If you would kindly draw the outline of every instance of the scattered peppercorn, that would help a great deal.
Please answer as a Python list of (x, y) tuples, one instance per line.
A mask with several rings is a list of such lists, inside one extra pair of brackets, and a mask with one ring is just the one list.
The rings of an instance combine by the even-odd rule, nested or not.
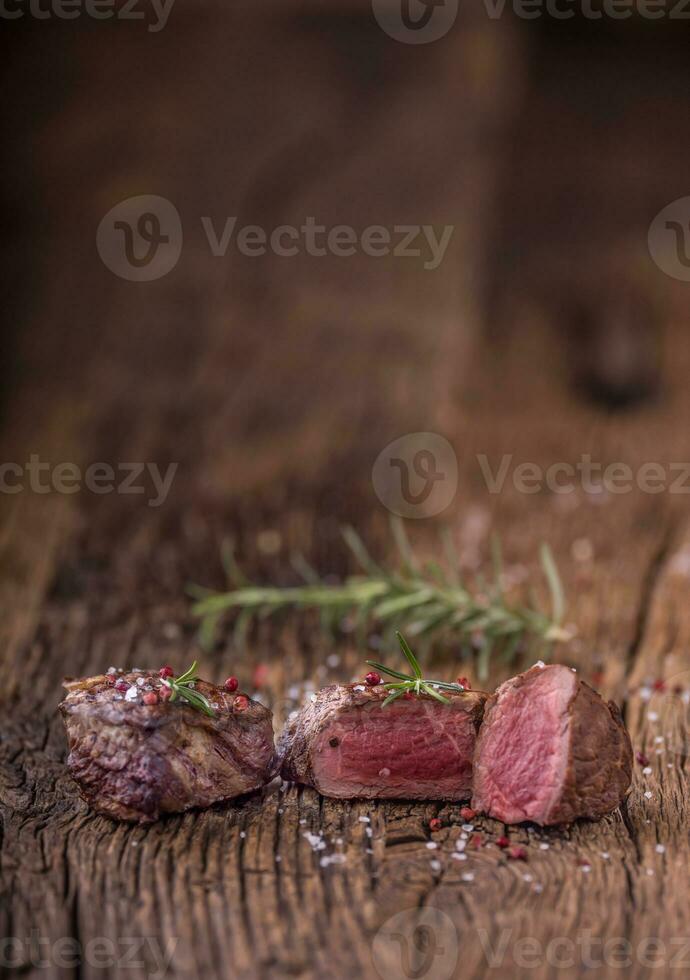
[(469, 822), (474, 819), (477, 815), (477, 811), (469, 807), (462, 807), (460, 810), (460, 816), (464, 822)]
[(165, 678), (173, 676), (174, 672), (170, 666), (166, 665), (162, 667), (158, 672), (160, 677), (165, 679)]
[(230, 676), (225, 680), (224, 685), (225, 689), (230, 692), (233, 692), (237, 690), (239, 685), (238, 679), (234, 676)]
[(366, 684), (372, 687), (376, 686), (381, 684), (381, 677), (376, 671), (372, 671), (366, 674), (365, 679)]
[(471, 690), (471, 684), (466, 677), (457, 677), (457, 683), (462, 686), (466, 690)]
[(143, 703), (147, 705), (153, 705), (157, 704), (159, 700), (158, 695), (156, 692), (151, 691), (144, 694), (143, 699)]
[(507, 853), (508, 858), (512, 860), (519, 860), (526, 861), (528, 860), (528, 856), (526, 848), (522, 846), (514, 846), (509, 849)]
[(121, 693), (126, 693), (129, 689), (129, 684), (123, 679), (119, 679), (115, 685), (116, 690)]
[(638, 751), (635, 753), (635, 757), (638, 764), (642, 766), (647, 766), (649, 763), (649, 759), (642, 751)]
[(442, 829), (442, 821), (438, 818), (432, 818), (429, 822), (429, 827), (431, 831), (436, 831)]
[(659, 679), (654, 680), (653, 685), (653, 690), (659, 692), (665, 690), (666, 684), (664, 680), (659, 678)]
[(499, 848), (504, 849), (508, 847), (510, 843), (509, 838), (505, 836), (500, 836), (495, 843)]
[(115, 686), (116, 682), (116, 675), (114, 674), (106, 674), (105, 678), (106, 682), (109, 686)]
[(249, 702), (247, 697), (243, 695), (238, 695), (234, 700), (233, 706), (235, 710), (240, 711), (245, 711), (249, 706)]

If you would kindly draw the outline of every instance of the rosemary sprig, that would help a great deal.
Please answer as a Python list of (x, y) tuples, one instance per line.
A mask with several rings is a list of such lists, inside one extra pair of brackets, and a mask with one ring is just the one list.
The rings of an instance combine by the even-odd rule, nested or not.
[(440, 693), (439, 689), (459, 693), (463, 693), (466, 689), (462, 684), (438, 681), (423, 678), (421, 668), (414, 654), (402, 634), (396, 630), (396, 635), (402, 651), (412, 670), (412, 675), (402, 673), (375, 661), (367, 660), (366, 663), (381, 673), (396, 678), (395, 682), (388, 682), (381, 686), (390, 692), (383, 702), (381, 707), (385, 707), (409, 691), (416, 695), (424, 693), (443, 703), (449, 703), (449, 699)]
[(539, 657), (546, 659), (553, 643), (570, 639), (562, 624), (565, 608), (563, 589), (548, 545), (541, 546), (541, 562), (550, 594), (550, 610), (510, 602), (505, 594), (500, 549), (494, 546), (494, 577), (491, 585), (480, 581), (472, 591), (459, 574), (459, 560), (448, 534), (443, 537), (446, 567), (434, 562), (421, 563), (412, 552), (401, 519), (393, 518), (392, 533), (401, 559), (398, 569), (383, 568), (372, 559), (358, 534), (350, 526), (343, 529), (344, 538), (362, 572), (337, 585), (326, 582), (301, 558), (293, 564), (306, 584), (288, 588), (255, 586), (241, 575), (229, 548), (224, 559), (231, 590), (217, 593), (195, 587), (189, 591), (196, 600), (192, 612), (202, 619), (201, 637), (209, 644), (221, 615), (234, 610), (239, 613), (235, 622), (236, 638), (241, 639), (251, 623), (294, 608), (318, 610), (323, 626), (336, 633), (345, 618), (351, 617), (361, 643), (368, 629), (380, 628), (385, 643), (393, 640), (393, 631), (398, 629), (421, 644), (443, 639), (460, 643), (460, 654), (465, 658), (476, 658), (479, 679), (486, 680), (492, 656), (499, 655), (506, 662), (514, 661), (530, 640), (537, 642)]
[(195, 661), (190, 668), (177, 678), (171, 677), (163, 679), (163, 683), (171, 690), (170, 702), (175, 702), (178, 698), (183, 700), (192, 707), (211, 717), (215, 717), (215, 712), (207, 698), (202, 694), (193, 688), (193, 684), (198, 680), (197, 669), (197, 662)]

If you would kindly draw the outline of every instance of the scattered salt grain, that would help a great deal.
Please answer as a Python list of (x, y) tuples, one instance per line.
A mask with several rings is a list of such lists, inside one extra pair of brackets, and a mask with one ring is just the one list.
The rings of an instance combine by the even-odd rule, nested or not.
[(533, 877), (532, 875), (527, 873), (528, 874), (523, 874), (523, 880), (526, 882), (531, 882), (533, 881)]
[(316, 694), (312, 693), (310, 696), (310, 700), (311, 702), (315, 702), (317, 699), (317, 698)]
[(545, 664), (541, 659), (534, 664), (534, 667), (536, 667), (540, 669), (544, 669), (545, 668)]
[(457, 860), (463, 861), (467, 860), (467, 855), (464, 853), (453, 853), (452, 852), (451, 857)]
[(582, 865), (582, 869), (583, 873), (589, 873), (591, 870), (591, 866), (587, 864), (583, 864), (585, 865)]
[(542, 893), (543, 891), (543, 885), (540, 883), (535, 883), (533, 887), (533, 891), (537, 893)]
[(663, 744), (664, 742), (664, 737), (659, 735), (660, 736), (655, 736), (654, 740), (655, 744)]
[(461, 852), (465, 850), (467, 844), (466, 840), (456, 840), (455, 847), (458, 852)]
[(542, 842), (539, 846), (540, 850), (547, 850), (550, 848), (550, 844), (546, 842)]
[(280, 855), (276, 855), (275, 858), (275, 862), (279, 863), (282, 861), (282, 857)]
[(133, 701), (137, 700), (138, 696), (138, 691), (136, 686), (131, 686), (127, 691), (124, 696), (126, 701)]
[(373, 829), (369, 826), (368, 825), (365, 829), (366, 836), (371, 839), (373, 835)]
[(657, 844), (655, 848), (655, 849), (657, 853), (661, 854), (665, 853), (666, 847), (662, 844)]
[(648, 721), (652, 722), (656, 722), (658, 719), (658, 713), (651, 711), (647, 713)]
[(466, 872), (468, 873), (465, 873), (461, 876), (463, 881), (470, 882), (474, 880), (474, 873), (470, 872)]
[(380, 770), (379, 771), (378, 775), (383, 778), (389, 777), (391, 772), (389, 768), (385, 767)]
[(366, 823), (370, 823), (371, 821), (369, 816), (361, 816), (358, 818), (359, 822)]
[(430, 850), (436, 849), (438, 845), (437, 844), (437, 843), (432, 841), (428, 841), (426, 844), (426, 848)]
[(650, 868), (648, 869), (646, 869), (646, 874), (651, 877), (652, 876), (654, 876), (654, 870)]
[(653, 770), (650, 766), (645, 766), (642, 771), (644, 775), (649, 775), (651, 774)]
[(472, 832), (474, 829), (474, 825), (470, 823), (467, 823), (462, 825), (461, 829), (465, 832)]
[(355, 685), (353, 689), (354, 690), (360, 692), (365, 691), (366, 687), (362, 685)]
[(652, 792), (648, 790), (649, 791), (645, 791), (644, 795), (647, 799), (651, 799), (652, 797)]
[(640, 688), (639, 694), (642, 701), (646, 702), (650, 700), (652, 695), (652, 690), (648, 686), (644, 686)]
[(299, 820), (299, 824), (303, 826), (306, 825), (307, 821), (306, 818), (303, 818)]
[(245, 839), (246, 837), (246, 833), (245, 831), (241, 831), (239, 835), (239, 836), (241, 839)]
[(136, 679), (136, 682), (137, 686), (142, 687), (146, 682), (145, 678), (144, 677), (140, 677)]
[(442, 869), (442, 865), (440, 861), (435, 859), (430, 862), (430, 866), (432, 870), (437, 872), (441, 870)]
[(603, 860), (609, 860), (610, 856), (609, 852), (603, 851), (605, 852), (601, 852), (601, 856)]

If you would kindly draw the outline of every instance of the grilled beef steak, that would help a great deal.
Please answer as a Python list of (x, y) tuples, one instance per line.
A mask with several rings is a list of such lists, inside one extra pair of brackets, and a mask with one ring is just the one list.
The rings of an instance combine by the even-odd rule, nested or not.
[(280, 741), (279, 752), (282, 757), (281, 774), (284, 779), (310, 785), (326, 796), (345, 798), (390, 798), (467, 800), (471, 793), (472, 759), (486, 695), (470, 691), (459, 694), (444, 692), (450, 703), (443, 704), (428, 696), (401, 698), (383, 708), (382, 703), (388, 692), (381, 688), (370, 688), (355, 684), (347, 686), (331, 686), (320, 691), (289, 723)]
[(60, 707), (67, 729), (70, 750), (68, 765), (86, 801), (98, 812), (124, 821), (151, 822), (163, 814), (204, 806), (257, 789), (273, 775), (274, 745), (271, 713), (263, 705), (200, 680), (194, 688), (206, 697), (216, 713), (212, 718), (179, 700), (146, 704), (143, 699), (154, 691), (164, 691), (158, 673), (134, 671), (117, 675), (117, 688), (112, 673), (65, 683), (68, 693)]
[(630, 740), (617, 708), (612, 702), (606, 702), (568, 667), (553, 665), (544, 667), (537, 666), (503, 684), (488, 701), (475, 753), (472, 807), (506, 823), (515, 823), (528, 820), (543, 825), (565, 823), (581, 817), (598, 818), (615, 809), (626, 795), (632, 777), (632, 750)]

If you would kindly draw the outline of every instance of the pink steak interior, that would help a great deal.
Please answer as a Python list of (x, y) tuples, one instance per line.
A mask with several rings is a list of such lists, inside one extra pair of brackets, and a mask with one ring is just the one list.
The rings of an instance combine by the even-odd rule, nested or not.
[(569, 745), (569, 704), (574, 694), (577, 682), (574, 674), (566, 667), (553, 666), (534, 671), (521, 686), (506, 685), (497, 702), (485, 718), (475, 764), (473, 806), (509, 824), (528, 820), (544, 822), (560, 797), (567, 768)]
[(364, 797), (392, 798), (467, 799), (471, 793), (472, 760), (476, 736), (471, 713), (460, 698), (446, 705), (421, 699), (407, 701), (399, 700), (383, 709), (379, 703), (343, 712), (320, 732), (312, 746), (311, 757), (315, 783), (318, 789), (326, 795), (344, 798)]

